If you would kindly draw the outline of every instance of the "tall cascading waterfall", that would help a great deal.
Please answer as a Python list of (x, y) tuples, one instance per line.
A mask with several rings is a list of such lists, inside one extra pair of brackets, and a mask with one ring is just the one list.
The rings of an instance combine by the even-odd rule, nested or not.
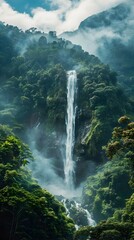
[(73, 189), (74, 185), (74, 170), (73, 151), (74, 147), (75, 129), (75, 125), (76, 107), (75, 100), (77, 89), (77, 75), (75, 70), (71, 70), (73, 71), (68, 71), (67, 76), (67, 111), (66, 130), (66, 135), (67, 133), (66, 142), (66, 157), (64, 166), (65, 182), (68, 189)]

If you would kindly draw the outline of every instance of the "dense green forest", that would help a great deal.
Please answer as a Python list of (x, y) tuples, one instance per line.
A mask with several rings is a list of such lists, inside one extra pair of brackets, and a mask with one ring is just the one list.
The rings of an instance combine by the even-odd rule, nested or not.
[[(134, 171), (133, 154), (134, 144), (133, 103), (118, 83), (116, 72), (111, 71), (108, 65), (104, 65), (98, 58), (83, 51), (80, 46), (74, 45), (70, 42), (58, 38), (51, 32), (47, 35), (33, 29), (23, 32), (17, 28), (0, 23), (0, 29), (0, 145), (0, 224), (2, 240), (43, 239), (69, 240), (73, 239), (112, 240), (121, 239), (134, 240), (134, 199), (133, 192), (134, 182), (133, 169)], [(30, 144), (26, 134), (29, 128), (31, 132), (38, 125), (38, 136), (34, 136), (35, 146), (37, 150), (45, 156), (53, 159), (55, 168), (60, 168), (59, 174), (63, 179), (63, 165), (59, 163), (62, 158), (60, 150), (61, 143), (58, 137), (66, 134), (66, 123), (65, 125), (67, 102), (67, 70), (75, 69), (77, 73), (77, 98), (76, 121), (76, 131), (74, 151), (74, 157), (76, 164), (76, 177), (75, 186), (79, 186), (82, 181), (86, 181), (83, 189), (82, 200), (82, 204), (92, 213), (93, 217), (98, 224), (96, 227), (84, 227), (80, 229), (74, 234), (75, 229), (73, 220), (67, 217), (64, 206), (47, 191), (40, 187), (36, 179), (33, 179), (32, 174), (27, 168), (31, 160), (36, 165), (37, 159), (33, 159), (32, 154), (28, 147), (23, 142)], [(94, 163), (94, 168), (91, 173), (90, 163)], [(39, 172), (37, 178), (41, 177)]]
[(134, 151), (133, 153), (134, 145), (134, 122), (131, 122), (129, 118), (124, 116), (119, 119), (119, 126), (115, 128), (112, 133), (112, 137), (105, 148), (107, 156), (112, 160), (106, 164), (100, 169), (99, 169), (97, 174), (93, 176), (88, 178), (87, 182), (84, 189), (84, 195), (83, 200), (93, 212), (94, 216), (99, 224), (95, 228), (91, 227), (84, 227), (78, 230), (75, 234), (74, 239), (80, 240), (80, 239), (115, 240), (123, 239), (134, 240), (134, 196), (133, 192), (134, 186)]
[(0, 204), (0, 229), (1, 239), (10, 239), (14, 240), (21, 239), (50, 239), (48, 240), (57, 239), (72, 239), (73, 234), (74, 230), (74, 225), (73, 221), (66, 216), (64, 207), (49, 193), (41, 188), (38, 184), (36, 180), (31, 178), (31, 173), (24, 167), (31, 158), (32, 161), (32, 157), (30, 151), (26, 145), (21, 142), (21, 140), (14, 136), (10, 129), (5, 126), (0, 126)]

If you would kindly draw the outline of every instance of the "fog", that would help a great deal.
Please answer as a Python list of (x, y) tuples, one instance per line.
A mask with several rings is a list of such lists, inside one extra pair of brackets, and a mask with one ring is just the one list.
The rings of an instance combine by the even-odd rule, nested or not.
[[(48, 135), (48, 139), (46, 138), (45, 128), (44, 131), (42, 127), (38, 122), (37, 126), (27, 130), (26, 137), (31, 151), (33, 155), (34, 159), (29, 165), (29, 167), (32, 172), (33, 177), (37, 179), (40, 185), (50, 191), (52, 194), (57, 195), (61, 195), (67, 198), (78, 197), (81, 195), (82, 189), (83, 184), (82, 184), (76, 189), (71, 190), (66, 186), (64, 178), (64, 172), (65, 150), (65, 143), (66, 139), (65, 134), (61, 136), (55, 132), (52, 132), (52, 133)], [(53, 153), (52, 151), (48, 158), (48, 149), (52, 147), (52, 144), (56, 146), (56, 152), (58, 152), (58, 156), (56, 156), (56, 155), (52, 157)], [(42, 144), (45, 146), (39, 146), (39, 139), (41, 132), (45, 137), (45, 142), (42, 137)], [(60, 160), (56, 158), (59, 156)], [(52, 141), (56, 141), (55, 143)]]
[[(133, 46), (134, 38), (134, 8), (133, 1), (129, 0), (115, 8), (111, 9), (107, 11), (91, 17), (82, 22), (79, 27), (77, 31), (71, 32), (62, 33), (62, 37), (73, 42), (73, 43), (81, 45), (84, 50), (99, 57), (103, 62), (111, 64), (116, 68), (117, 61), (119, 65), (119, 58), (126, 57), (127, 54), (134, 53), (134, 44)], [(121, 47), (121, 52), (120, 50)]]

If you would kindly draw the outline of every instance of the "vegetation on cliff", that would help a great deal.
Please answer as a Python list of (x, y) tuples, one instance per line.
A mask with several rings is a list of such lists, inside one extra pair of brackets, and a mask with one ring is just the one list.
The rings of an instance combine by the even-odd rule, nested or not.
[(27, 163), (32, 157), (30, 152), (27, 146), (19, 139), (5, 126), (0, 125), (0, 130), (0, 227), (0, 231), (1, 239), (4, 240), (9, 239), (14, 240), (27, 239), (46, 239), (50, 240), (54, 239), (61, 240), (72, 239), (73, 234), (74, 230), (74, 224), (71, 219), (67, 218), (64, 207), (49, 193), (44, 189), (39, 186), (36, 180), (31, 177), (31, 173), (24, 167)]
[[(48, 35), (38, 32), (34, 29), (25, 32), (25, 33), (16, 28), (0, 24), (0, 120), (1, 124), (8, 124), (19, 136), (24, 137), (26, 129), (35, 127), (39, 122), (40, 126), (39, 133), (43, 132), (39, 139), (35, 139), (40, 151), (46, 146), (50, 145), (49, 151), (49, 157), (60, 159), (59, 155), (54, 156), (61, 142), (56, 139), (54, 131), (65, 133), (66, 105), (66, 91), (67, 76), (66, 72), (71, 69), (76, 69), (78, 80), (76, 122), (76, 139), (74, 153), (76, 161), (76, 180), (80, 183), (88, 173), (88, 168), (83, 171), (78, 166), (81, 161), (84, 167), (89, 159), (98, 164), (107, 162), (104, 166), (99, 168), (97, 174), (89, 177), (83, 191), (83, 206), (86, 206), (97, 222), (104, 221), (94, 228), (88, 227), (80, 229), (75, 235), (75, 239), (87, 239), (87, 238), (99, 240), (106, 239), (110, 240), (123, 239), (132, 240), (134, 236), (133, 232), (134, 202), (134, 196), (132, 195), (134, 184), (133, 182), (134, 178), (133, 173), (134, 125), (128, 117), (119, 118), (127, 113), (131, 115), (133, 108), (132, 103), (119, 86), (117, 82), (116, 73), (112, 72), (108, 66), (101, 63), (99, 59), (85, 52), (78, 46), (72, 44), (68, 41), (54, 37), (54, 39), (50, 39)], [(26, 145), (18, 138), (5, 126), (0, 126), (0, 200), (1, 204), (0, 209), (0, 224), (2, 227), (3, 240), (33, 239), (64, 240), (73, 238), (74, 228), (74, 222), (66, 216), (64, 207), (50, 194), (39, 186), (25, 166), (32, 157), (30, 152)], [(115, 127), (112, 135), (112, 130), (117, 124), (118, 117), (119, 119), (119, 126)], [(59, 160), (55, 165), (55, 169), (59, 168)], [(107, 157), (102, 146), (108, 144), (105, 148)], [(113, 159), (107, 163), (108, 158)], [(49, 134), (54, 133), (51, 138)]]
[(75, 239), (89, 239), (95, 239), (99, 240), (104, 239), (125, 239), (132, 240), (134, 236), (133, 234), (134, 232), (134, 196), (133, 192), (134, 184), (134, 166), (133, 162), (134, 136), (134, 123), (127, 116), (123, 116), (118, 120), (119, 125), (115, 128), (114, 128), (111, 139), (105, 148), (107, 156), (112, 160), (108, 163), (103, 166), (94, 177), (89, 177), (85, 186), (84, 191), (83, 200), (83, 204), (86, 204), (93, 213), (94, 217), (98, 223), (102, 220), (95, 228), (89, 227), (82, 228), (75, 234)]
[[(23, 32), (16, 28), (9, 26), (5, 26), (1, 24), (0, 27), (1, 32), (0, 51), (0, 56), (2, 60), (1, 65), (0, 79), (1, 79), (0, 88), (1, 101), (0, 108), (0, 120), (2, 124), (8, 124), (14, 128), (19, 134), (19, 129), (22, 125), (24, 129), (35, 125), (39, 122), (50, 126), (54, 129), (60, 128), (65, 133), (66, 105), (66, 86), (67, 78), (66, 74), (67, 70), (73, 69), (77, 69), (78, 84), (77, 103), (76, 126), (76, 138), (75, 153), (77, 158), (81, 159), (81, 152), (84, 152), (82, 158), (98, 161), (102, 160), (101, 146), (106, 144), (111, 135), (111, 132), (116, 123), (117, 119), (126, 112), (131, 112), (132, 108), (131, 102), (126, 97), (121, 89), (117, 84), (116, 74), (110, 70), (108, 66), (102, 64), (98, 58), (83, 51), (81, 47), (74, 45), (67, 41), (55, 37), (50, 41), (49, 36), (34, 30)], [(88, 132), (84, 130), (88, 128)], [(82, 129), (83, 134), (80, 133)]]

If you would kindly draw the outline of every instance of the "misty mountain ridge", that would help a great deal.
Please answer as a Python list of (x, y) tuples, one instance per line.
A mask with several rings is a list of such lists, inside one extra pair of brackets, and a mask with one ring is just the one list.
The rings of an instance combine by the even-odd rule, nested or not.
[(133, 1), (128, 1), (108, 10), (92, 16), (86, 19), (82, 22), (77, 30), (73, 32), (66, 32), (62, 34), (62, 37), (82, 46), (83, 49), (87, 51), (91, 54), (98, 56), (105, 64), (109, 64), (112, 69), (118, 72), (121, 77), (119, 77), (120, 83), (127, 89), (127, 93), (132, 95), (133, 90), (134, 88), (134, 84), (132, 79), (134, 72), (134, 33), (133, 35), (134, 29), (134, 8)]
[(114, 23), (117, 23), (126, 19), (129, 15), (131, 11), (131, 7), (130, 6), (125, 4), (126, 3), (123, 3), (119, 5), (106, 11), (104, 11), (98, 14), (92, 15), (94, 16), (89, 17), (80, 23), (82, 24), (79, 25), (79, 29), (88, 28), (94, 29), (95, 28), (106, 27), (110, 26)]
[(81, 22), (77, 30), (73, 31), (68, 31), (61, 34), (61, 36), (65, 37), (77, 34), (80, 30), (89, 30), (112, 26), (115, 22), (116, 25), (118, 29), (119, 28), (118, 24), (121, 24), (122, 26), (123, 22), (121, 21), (125, 21), (130, 14), (131, 10), (131, 6), (125, 3), (122, 3), (117, 6), (109, 9), (97, 14), (95, 14), (87, 18)]

